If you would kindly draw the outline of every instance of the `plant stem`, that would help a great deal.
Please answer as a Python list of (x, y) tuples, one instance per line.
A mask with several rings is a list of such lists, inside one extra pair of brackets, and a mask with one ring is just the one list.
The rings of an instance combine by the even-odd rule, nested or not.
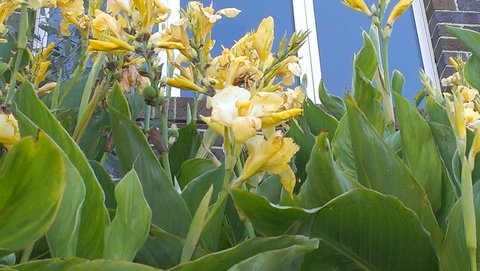
[(469, 253), (470, 265), (472, 271), (477, 271), (476, 251), (477, 253), (477, 239), (476, 228), (475, 211), (473, 191), (471, 173), (472, 175), (472, 170), (470, 167), (466, 157), (463, 155), (461, 179), (462, 191), (461, 201), (462, 205), (462, 211), (464, 222), (464, 226), (466, 246)]
[(395, 121), (393, 104), (392, 97), (390, 79), (389, 72), (388, 49), (389, 37), (383, 37), (383, 31), (379, 31), (380, 35), (382, 35), (381, 39), (382, 43), (381, 48), (381, 56), (383, 72), (384, 88), (383, 98), (383, 102), (385, 113), (386, 122), (387, 126), (394, 127), (395, 125)]
[(21, 264), (24, 263), (28, 262), (30, 258), (32, 252), (35, 244), (35, 242), (33, 243), (24, 249), (19, 263)]

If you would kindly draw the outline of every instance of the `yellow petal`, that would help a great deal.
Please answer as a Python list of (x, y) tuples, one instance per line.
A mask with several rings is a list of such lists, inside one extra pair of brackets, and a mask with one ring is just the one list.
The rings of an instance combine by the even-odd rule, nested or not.
[(187, 89), (196, 91), (201, 92), (203, 92), (202, 88), (201, 88), (193, 82), (187, 78), (183, 76), (180, 75), (174, 78), (167, 78), (166, 83), (171, 86), (182, 89)]
[(302, 109), (294, 108), (296, 109), (292, 109), (279, 112), (275, 113), (271, 113), (271, 114), (267, 116), (261, 117), (262, 123), (262, 128), (274, 127), (284, 122), (285, 121), (297, 116), (301, 115), (303, 111)]
[(393, 25), (395, 21), (399, 17), (410, 7), (413, 2), (413, 0), (400, 0), (394, 7), (391, 12), (387, 20), (387, 25), (393, 26)]
[(223, 137), (224, 130), (224, 126), (220, 124), (217, 122), (212, 121), (211, 117), (207, 117), (200, 115), (201, 120), (203, 121), (218, 134), (222, 136)]
[(252, 137), (256, 135), (257, 129), (258, 131), (261, 127), (261, 120), (255, 117), (236, 117), (232, 122), (231, 126), (235, 140), (239, 142), (243, 142)]
[(135, 49), (131, 46), (130, 46), (126, 48), (124, 46), (120, 45), (117, 43), (110, 42), (97, 40), (90, 40), (88, 48), (88, 51), (93, 52), (91, 51), (111, 52), (132, 51)]
[(0, 143), (4, 145), (8, 149), (13, 145), (20, 139), (20, 135), (17, 121), (12, 114), (10, 114), (0, 113)]
[(344, 0), (342, 3), (348, 7), (360, 12), (364, 13), (369, 16), (372, 14), (370, 10), (363, 0)]
[(288, 193), (291, 198), (293, 198), (293, 193), (296, 182), (296, 177), (294, 173), (290, 167), (286, 167), (283, 171), (278, 174), (280, 176), (280, 180), (283, 187)]

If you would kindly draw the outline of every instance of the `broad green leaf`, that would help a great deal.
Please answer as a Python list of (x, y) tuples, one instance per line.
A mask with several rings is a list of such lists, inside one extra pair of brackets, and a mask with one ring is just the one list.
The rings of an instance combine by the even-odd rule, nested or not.
[[(320, 239), (320, 245), (322, 249), (309, 254), (305, 257), (303, 270), (361, 270), (394, 271), (416, 270), (420, 271), (427, 270), (439, 270), (438, 259), (431, 241), (429, 233), (423, 228), (416, 214), (406, 207), (395, 197), (387, 196), (371, 190), (363, 189), (356, 189), (336, 198), (319, 210), (312, 226), (312, 236)], [(326, 253), (329, 257), (322, 261), (318, 261), (323, 255), (315, 253)]]
[(316, 136), (317, 135), (324, 131), (328, 131), (329, 139), (333, 138), (338, 124), (337, 120), (333, 117), (325, 112), (324, 112), (322, 108), (314, 104), (310, 99), (306, 98), (303, 104), (304, 115), (311, 133)]
[(101, 164), (96, 161), (90, 161), (90, 165), (94, 171), (95, 174), (105, 194), (105, 203), (107, 208), (114, 209), (114, 211), (117, 207), (117, 203), (115, 197), (115, 184), (106, 170)]
[(346, 101), (347, 107), (347, 112), (351, 134), (351, 137), (357, 171), (358, 181), (367, 188), (370, 188), (385, 194), (394, 196), (401, 200), (406, 207), (416, 212), (423, 225), (432, 235), (433, 242), (437, 248), (442, 238), (442, 234), (424, 190), (417, 182), (408, 168), (401, 160), (388, 146), (380, 135), (374, 129), (351, 97), (347, 97)]
[[(462, 211), (462, 205), (461, 200), (458, 200), (452, 210), (448, 219), (448, 226), (446, 231), (445, 238), (443, 242), (439, 253), (442, 270), (455, 271), (466, 271), (470, 270), (469, 252), (466, 248), (464, 222)], [(474, 185), (474, 200), (476, 221), (477, 241), (477, 247), (480, 247), (480, 235), (479, 237), (480, 229), (480, 182)], [(477, 248), (477, 263), (480, 259), (480, 252)]]
[(8, 152), (0, 172), (0, 222), (0, 251), (17, 251), (30, 245), (48, 231), (54, 220), (60, 205), (65, 186), (65, 179), (64, 172), (65, 168), (62, 156), (56, 147), (43, 133), (39, 133), (36, 142), (32, 137), (27, 137), (21, 140)]
[(224, 215), (225, 201), (218, 202), (217, 200), (220, 192), (223, 188), (223, 181), (225, 174), (225, 169), (223, 165), (214, 170), (207, 172), (191, 181), (182, 192), (182, 196), (189, 208), (191, 213), (196, 213), (197, 209), (208, 190), (213, 184), (213, 194), (209, 203), (213, 206), (218, 205), (219, 211), (211, 221), (205, 227), (201, 237), (203, 242), (208, 250), (213, 251), (217, 250), (220, 233), (221, 225)]
[(195, 158), (185, 161), (182, 165), (179, 174), (178, 180), (179, 186), (183, 189), (194, 179), (209, 171), (214, 170), (216, 167), (214, 163), (209, 159), (199, 158)]
[(87, 262), (89, 260), (78, 258), (56, 258), (52, 259), (49, 259), (33, 261), (27, 263), (14, 266), (15, 270), (22, 271), (60, 271), (69, 270), (70, 267), (83, 263)]
[(270, 203), (264, 198), (255, 194), (239, 189), (234, 189), (231, 192), (235, 205), (240, 213), (250, 221), (251, 221), (255, 229), (264, 236), (277, 236), (285, 234), (295, 234), (297, 229), (300, 225), (310, 214), (314, 213), (314, 211), (308, 211), (300, 208), (292, 207), (275, 206)]
[(365, 115), (370, 123), (374, 126), (376, 131), (382, 136), (385, 123), (384, 113), (382, 109), (382, 93), (378, 89), (373, 86), (371, 82), (363, 73), (358, 66), (355, 67), (354, 88), (354, 97), (359, 107)]
[[(75, 167), (81, 176), (84, 182), (86, 190), (85, 200), (82, 209), (82, 215), (79, 233), (77, 256), (88, 258), (98, 258), (102, 257), (103, 249), (104, 230), (109, 222), (108, 214), (104, 202), (104, 194), (93, 171), (88, 162), (85, 156), (79, 147), (50, 112), (46, 106), (39, 100), (33, 89), (32, 85), (28, 83), (24, 83), (19, 90), (16, 96), (17, 113), (21, 134), (26, 135), (24, 131), (28, 130), (30, 135), (33, 135), (37, 127), (44, 131), (63, 151)], [(90, 222), (95, 220), (95, 224)]]
[(312, 148), (314, 144), (314, 137), (311, 133), (304, 117), (302, 116), (293, 121), (290, 121), (289, 126), (290, 126), (288, 131), (286, 134), (287, 137), (292, 137), (297, 145), (301, 148), (294, 158), (294, 162), (297, 170), (296, 175), (297, 179), (305, 180), (307, 176), (306, 175), (305, 167), (310, 158), (310, 153)]
[(377, 70), (378, 64), (377, 54), (370, 38), (368, 34), (363, 30), (362, 35), (364, 42), (363, 46), (359, 52), (359, 53), (355, 55), (354, 60), (354, 65), (359, 68), (359, 69), (368, 80), (372, 80)]
[(405, 79), (403, 75), (400, 71), (396, 70), (393, 71), (392, 80), (392, 89), (393, 93), (398, 93), (396, 94), (402, 95), (405, 81)]
[[(165, 268), (165, 269), (173, 267), (180, 263), (180, 257), (186, 240), (160, 229), (151, 229), (146, 242), (142, 249), (137, 254), (135, 261), (136, 262), (152, 266), (158, 268)], [(197, 245), (193, 258), (195, 259), (205, 255), (207, 252)]]
[(298, 195), (299, 202), (303, 208), (314, 208), (323, 206), (327, 202), (340, 195), (359, 186), (358, 183), (346, 175), (343, 172), (334, 161), (332, 150), (325, 133), (322, 133), (316, 137), (316, 141), (311, 153), (310, 159), (306, 166), (307, 178), (305, 182), (302, 186)]
[(150, 271), (161, 270), (148, 266), (125, 261), (115, 260), (105, 260), (105, 259), (90, 261), (78, 258), (57, 258), (53, 259), (36, 261), (20, 265), (14, 266), (15, 270), (22, 271)]
[(200, 203), (210, 187), (213, 185), (214, 189), (212, 198), (210, 202), (211, 204), (215, 202), (218, 196), (218, 194), (223, 188), (223, 181), (225, 174), (225, 168), (223, 164), (221, 166), (212, 171), (208, 171), (194, 179), (188, 184), (182, 192), (182, 196), (188, 206), (191, 213), (195, 213)]
[(464, 74), (465, 78), (469, 84), (473, 87), (477, 89), (480, 89), (480, 55), (476, 56), (471, 56), (468, 60), (465, 66)]
[(350, 138), (350, 132), (347, 114), (339, 121), (339, 125), (332, 141), (332, 145), (333, 155), (335, 157), (336, 161), (335, 161), (338, 166), (343, 172), (343, 173), (352, 178), (356, 178), (356, 168), (351, 139)]
[(150, 227), (152, 212), (148, 205), (143, 193), (141, 183), (135, 170), (129, 171), (115, 188), (115, 196), (118, 203), (114, 218), (109, 226), (105, 229), (105, 241), (104, 258), (109, 259), (130, 261), (134, 259), (136, 254), (146, 241)]
[(444, 105), (439, 104), (436, 100), (429, 96), (426, 99), (426, 107), (425, 107), (427, 115), (428, 115), (429, 121), (435, 122), (449, 126), (450, 126), (450, 122), (449, 122), (447, 110)]
[[(229, 249), (214, 253), (211, 253), (194, 261), (188, 262), (170, 269), (173, 271), (186, 271), (190, 270), (194, 271), (211, 270), (226, 270), (243, 261), (265, 252), (288, 248), (289, 247), (298, 245), (311, 247), (314, 248), (318, 245), (318, 240), (309, 238), (302, 236), (279, 236), (281, 237), (267, 238), (256, 238), (247, 240), (236, 246)], [(273, 270), (268, 268), (265, 270)]]
[(60, 207), (53, 224), (46, 235), (47, 240), (50, 250), (51, 257), (71, 257), (76, 256), (78, 241), (81, 218), (82, 207), (85, 197), (86, 192), (84, 183), (79, 173), (70, 161), (65, 156), (64, 160), (65, 166), (65, 173), (66, 187), (62, 198)]
[(213, 191), (213, 184), (212, 184), (198, 206), (198, 207), (192, 219), (192, 222), (189, 229), (182, 252), (180, 261), (181, 263), (192, 260), (191, 259), (205, 225), (205, 219), (207, 215), (210, 201)]
[(201, 137), (198, 133), (194, 122), (192, 122), (185, 127), (179, 129), (179, 136), (175, 142), (171, 147), (169, 151), (169, 156), (171, 172), (173, 176), (178, 176), (181, 167), (184, 162), (190, 159), (195, 158), (196, 154), (201, 143)]
[(280, 181), (280, 177), (278, 175), (275, 175), (271, 176), (266, 176), (258, 186), (256, 190), (255, 189), (255, 194), (264, 197), (270, 202), (274, 204), (279, 204), (281, 198), (282, 190), (282, 185)]
[(439, 151), (429, 126), (414, 106), (399, 94), (394, 93), (394, 98), (397, 115), (398, 120), (400, 124), (400, 130), (402, 142), (402, 151), (408, 166), (416, 180), (421, 184), (426, 193), (434, 212), (438, 210), (442, 203), (442, 170), (443, 166), (441, 160)]
[(259, 271), (266, 270), (275, 270), (277, 271), (282, 270), (289, 271), (296, 267), (291, 266), (291, 264), (302, 256), (313, 250), (318, 246), (318, 242), (313, 242), (310, 244), (294, 245), (286, 248), (274, 250), (262, 253), (254, 256), (237, 264), (227, 270), (232, 271), (255, 270)]
[(480, 57), (480, 33), (472, 30), (458, 27), (447, 27), (448, 31), (460, 40), (476, 57)]
[(186, 236), (191, 220), (191, 216), (187, 206), (182, 198), (174, 188), (172, 183), (163, 169), (141, 130), (126, 114), (116, 110), (124, 104), (124, 96), (115, 94), (114, 96), (109, 96), (109, 111), (114, 139), (117, 143), (115, 146), (120, 162), (122, 173), (126, 174), (133, 167), (137, 173), (141, 182), (145, 197), (152, 211), (152, 223), (169, 232), (182, 237)]
[(322, 106), (323, 106), (338, 120), (339, 120), (344, 116), (346, 112), (345, 105), (342, 99), (329, 93), (325, 86), (323, 81), (321, 81), (319, 87), (318, 91)]

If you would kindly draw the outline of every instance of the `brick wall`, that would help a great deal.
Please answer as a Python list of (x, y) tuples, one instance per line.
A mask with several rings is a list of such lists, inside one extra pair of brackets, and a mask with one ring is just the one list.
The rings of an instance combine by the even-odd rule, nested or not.
[(453, 73), (453, 67), (448, 63), (448, 58), (452, 56), (454, 57), (458, 54), (466, 56), (468, 52), (462, 44), (447, 31), (447, 25), (459, 26), (475, 30), (480, 32), (480, 0), (423, 0), (425, 5), (427, 18), (429, 25), (429, 29), (432, 36), (432, 42), (434, 50), (434, 54), (440, 78), (447, 77)]

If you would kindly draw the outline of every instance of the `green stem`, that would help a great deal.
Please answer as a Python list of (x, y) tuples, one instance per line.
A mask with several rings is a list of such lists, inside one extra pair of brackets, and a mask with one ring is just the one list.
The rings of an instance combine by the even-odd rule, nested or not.
[(32, 253), (35, 243), (33, 243), (24, 249), (20, 260), (20, 264), (28, 262)]
[(144, 126), (145, 131), (148, 131), (150, 129), (151, 113), (151, 109), (149, 105), (145, 104), (145, 111)]
[(471, 174), (472, 174), (472, 170), (470, 167), (466, 157), (463, 155), (462, 166), (461, 182), (462, 188), (462, 195), (461, 199), (462, 207), (462, 211), (464, 222), (464, 226), (466, 246), (469, 253), (470, 265), (472, 271), (476, 271), (477, 269), (476, 252), (477, 254), (477, 242), (476, 223), (473, 190)]
[(389, 37), (383, 37), (383, 31), (379, 31), (379, 35), (381, 35), (381, 56), (383, 72), (383, 85), (384, 89), (383, 96), (383, 102), (385, 113), (385, 119), (387, 126), (395, 128), (395, 120), (393, 102), (392, 98), (390, 78), (389, 71), (389, 55), (388, 45), (389, 43)]
[(14, 96), (16, 91), (17, 73), (19, 71), (22, 57), (26, 48), (28, 27), (28, 7), (27, 3), (22, 3), (21, 6), (19, 29), (17, 41), (17, 53), (15, 59), (14, 68), (11, 74), (9, 89), (7, 93), (6, 98), (4, 101), (4, 105), (10, 106), (12, 104)]

